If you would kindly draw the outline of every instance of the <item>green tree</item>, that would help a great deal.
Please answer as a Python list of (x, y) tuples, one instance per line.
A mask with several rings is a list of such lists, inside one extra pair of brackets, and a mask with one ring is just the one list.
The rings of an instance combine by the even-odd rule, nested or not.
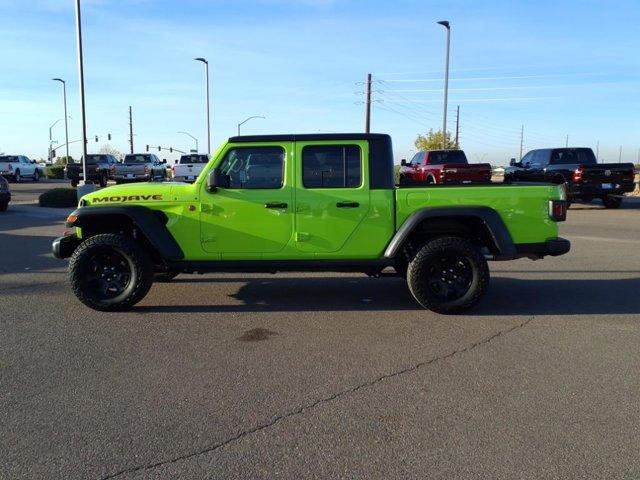
[(55, 160), (54, 165), (65, 165), (69, 163), (74, 163), (74, 161), (73, 157), (69, 156), (70, 157), (62, 156), (61, 157), (57, 157)]
[[(414, 142), (414, 144), (417, 150), (438, 150), (443, 148), (443, 136), (441, 131), (434, 132), (431, 128), (426, 135), (418, 135)], [(446, 132), (445, 149), (458, 149), (459, 145), (452, 138), (450, 132)]]

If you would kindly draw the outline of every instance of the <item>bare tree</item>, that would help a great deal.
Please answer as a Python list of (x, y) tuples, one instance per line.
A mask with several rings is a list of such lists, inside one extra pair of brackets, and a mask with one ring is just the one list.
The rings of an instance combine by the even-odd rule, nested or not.
[(123, 156), (122, 152), (113, 147), (109, 144), (106, 144), (102, 145), (98, 153), (103, 154), (109, 154), (115, 156), (118, 160), (122, 160)]

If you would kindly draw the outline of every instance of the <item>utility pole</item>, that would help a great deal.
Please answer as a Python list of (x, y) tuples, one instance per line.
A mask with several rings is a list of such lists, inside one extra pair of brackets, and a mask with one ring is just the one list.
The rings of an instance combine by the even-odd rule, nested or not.
[(568, 143), (569, 135), (567, 134), (566, 136), (565, 147), (568, 147)]
[(523, 145), (524, 131), (524, 125), (521, 125), (521, 132), (520, 145), (519, 160), (522, 160)]
[(446, 28), (446, 52), (445, 67), (444, 90), (443, 124), (442, 133), (443, 137), (442, 144), (442, 148), (446, 150), (447, 128), (447, 119), (448, 97), (449, 68), (450, 42), (450, 23), (447, 21), (439, 21), (438, 24)]
[(133, 107), (129, 106), (129, 133), (130, 153), (133, 154), (134, 152), (133, 132), (132, 115), (132, 108)]
[(210, 125), (210, 105), (209, 82), (209, 66), (208, 62), (205, 58), (199, 57), (194, 59), (195, 60), (203, 63), (205, 67), (205, 76), (206, 86), (205, 90), (206, 94), (206, 107), (207, 129), (207, 154), (211, 154), (211, 148)]
[(596, 150), (596, 159), (598, 163), (599, 160), (599, 140), (597, 141)]
[(66, 87), (66, 81), (60, 78), (55, 78), (51, 80), (62, 83), (63, 89), (64, 116), (65, 124), (65, 131), (66, 153), (66, 159), (65, 163), (69, 163), (69, 150), (68, 123), (67, 119), (68, 119), (67, 108)]
[(365, 133), (370, 133), (371, 104), (372, 75), (371, 73), (367, 74), (366, 89), (365, 112)]
[(460, 109), (459, 104), (457, 107), (456, 124), (455, 142), (456, 148), (460, 149), (459, 148), (459, 125), (460, 113)]
[(619, 150), (619, 163), (621, 163), (622, 155), (622, 145), (620, 145)]

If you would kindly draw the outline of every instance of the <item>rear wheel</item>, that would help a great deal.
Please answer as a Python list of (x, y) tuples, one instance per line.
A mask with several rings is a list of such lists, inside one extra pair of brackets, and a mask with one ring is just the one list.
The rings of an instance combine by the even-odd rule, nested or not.
[(99, 181), (99, 185), (103, 188), (107, 186), (108, 178), (106, 173), (102, 173), (102, 174)]
[(431, 185), (436, 183), (435, 178), (431, 176), (428, 176), (426, 182), (427, 184)]
[(621, 197), (611, 196), (605, 196), (603, 199), (603, 203), (606, 209), (615, 209), (620, 207), (622, 203), (622, 199)]
[(153, 281), (153, 265), (149, 256), (140, 245), (130, 238), (119, 234), (102, 234), (91, 237), (78, 246), (71, 258), (69, 266), (69, 274), (73, 290), (78, 299), (90, 308), (101, 311), (116, 311), (127, 310), (142, 299), (148, 293)]
[(73, 188), (76, 188), (78, 185), (78, 180), (74, 179), (72, 179), (70, 183)]
[(487, 263), (479, 248), (466, 239), (458, 237), (441, 237), (429, 241), (420, 249), (409, 263), (407, 274), (407, 280), (409, 288), (416, 301), (425, 308), (443, 314), (451, 314), (463, 312), (475, 306), (485, 294), (488, 287), (490, 275)]
[(21, 177), (20, 170), (16, 170), (14, 174), (14, 178), (13, 178), (15, 183), (20, 183), (21, 181)]

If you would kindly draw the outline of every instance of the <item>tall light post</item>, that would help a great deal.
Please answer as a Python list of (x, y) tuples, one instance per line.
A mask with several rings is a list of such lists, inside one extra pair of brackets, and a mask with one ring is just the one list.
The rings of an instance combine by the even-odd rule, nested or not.
[(198, 143), (198, 139), (189, 133), (184, 131), (180, 131), (176, 133), (184, 134), (190, 137), (195, 141), (196, 147), (196, 152), (200, 151), (199, 150)]
[(52, 130), (54, 126), (62, 120), (63, 119), (57, 119), (49, 128), (49, 153), (48, 158), (49, 156), (49, 161), (52, 162)]
[(66, 83), (63, 79), (57, 78), (53, 78), (52, 80), (62, 83), (63, 89), (64, 114), (65, 126), (65, 135), (66, 157), (67, 164), (69, 160), (69, 153), (68, 122), (67, 106), (66, 89)]
[(447, 20), (436, 22), (445, 27), (447, 32), (446, 41), (446, 51), (445, 68), (444, 91), (444, 100), (443, 123), (442, 133), (443, 135), (442, 148), (445, 149), (446, 147), (447, 116), (448, 100), (448, 92), (449, 70), (449, 63), (450, 41), (450, 25)]
[(205, 66), (206, 90), (206, 102), (207, 124), (207, 154), (210, 154), (211, 150), (210, 137), (210, 111), (209, 88), (209, 66), (208, 62), (205, 58), (199, 57), (194, 59), (194, 60), (202, 62)]
[(241, 126), (247, 122), (252, 119), (259, 118), (264, 119), (267, 117), (263, 116), (250, 116), (243, 121), (237, 124), (237, 132), (238, 136), (240, 136)]
[(88, 170), (86, 165), (87, 151), (86, 117), (85, 108), (84, 74), (83, 63), (82, 32), (81, 11), (80, 0), (76, 0), (75, 3), (76, 23), (77, 43), (78, 68), (79, 80), (80, 101), (82, 133), (82, 166), (84, 174), (83, 178), (79, 183), (80, 187), (77, 194), (79, 199), (83, 195), (93, 190), (91, 187), (87, 188), (83, 188), (86, 184), (86, 179)]

